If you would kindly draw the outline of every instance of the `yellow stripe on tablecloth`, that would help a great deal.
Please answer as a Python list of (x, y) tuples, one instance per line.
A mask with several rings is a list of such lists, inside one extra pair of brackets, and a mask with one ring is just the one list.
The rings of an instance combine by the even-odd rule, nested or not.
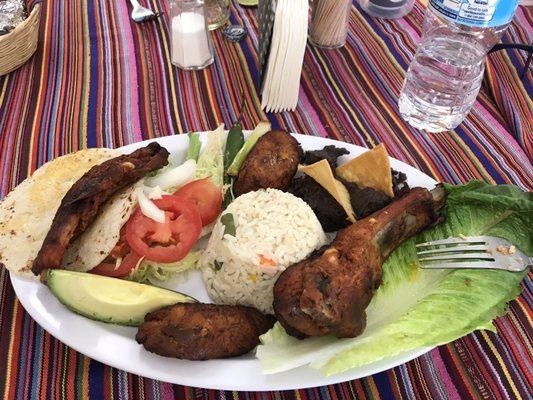
[(488, 335), (486, 331), (482, 330), (481, 333), (492, 352), (494, 356), (497, 360), (514, 394), (516, 399), (520, 399), (521, 398), (520, 394), (517, 389), (502, 358), (495, 347)]
[(9, 83), (9, 79), (11, 75), (7, 75), (4, 80), (2, 88), (0, 92), (0, 106), (2, 106), (4, 99), (7, 87)]
[[(79, 107), (82, 109), (81, 124), (81, 135), (80, 142), (78, 145), (79, 148), (87, 148), (87, 141), (89, 98), (90, 90), (85, 90), (85, 88), (90, 88), (90, 73), (86, 72), (90, 69), (91, 56), (90, 55), (90, 41), (84, 41), (84, 50), (83, 54), (85, 55), (83, 62), (84, 63), (83, 68), (85, 78), (82, 85), (84, 95), (82, 104), (86, 107)], [(83, 38), (89, 38), (89, 18), (88, 13), (82, 13), (82, 32)]]
[(89, 397), (89, 373), (90, 367), (89, 365), (91, 360), (89, 357), (83, 356), (83, 367), (82, 388), (82, 394), (81, 398), (84, 399), (88, 399)]
[(367, 383), (370, 390), (372, 394), (372, 398), (375, 399), (380, 399), (381, 397), (379, 393), (379, 391), (377, 387), (374, 379), (373, 376), (369, 376), (368, 379)]
[(15, 336), (15, 332), (17, 317), (19, 312), (20, 304), (18, 300), (14, 301), (13, 317), (11, 322), (10, 337), (8, 348), (8, 355), (6, 369), (5, 385), (4, 394), (3, 398), (9, 398), (9, 394), (11, 387), (10, 383), (11, 381), (11, 376), (12, 358), (14, 353), (13, 350), (13, 345)]

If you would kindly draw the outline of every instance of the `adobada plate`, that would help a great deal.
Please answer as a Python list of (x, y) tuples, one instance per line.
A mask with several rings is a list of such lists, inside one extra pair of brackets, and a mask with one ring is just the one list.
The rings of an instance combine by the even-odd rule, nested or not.
[[(116, 368), (149, 378), (189, 386), (225, 390), (255, 391), (286, 390), (320, 386), (342, 382), (367, 376), (398, 366), (427, 352), (431, 348), (421, 348), (359, 368), (355, 368), (341, 374), (325, 377), (318, 371), (306, 366), (273, 375), (262, 375), (259, 361), (251, 353), (237, 358), (203, 361), (189, 361), (162, 357), (148, 352), (135, 341), (136, 328), (118, 326), (102, 323), (85, 318), (70, 311), (61, 304), (44, 285), (34, 281), (30, 281), (11, 274), (11, 280), (17, 296), (28, 313), (47, 331), (56, 338), (77, 351), (89, 357)], [(189, 273), (186, 280), (182, 278), (168, 282), (165, 286), (192, 296), (203, 302), (210, 302), (199, 271)], [(368, 150), (362, 147), (327, 139), (303, 135), (295, 135), (304, 150), (318, 149), (331, 144), (350, 150), (350, 155), (341, 158), (340, 163)], [(392, 158), (391, 165), (395, 169), (406, 173), (410, 187), (420, 186), (432, 189), (437, 182), (419, 170)], [(184, 158), (188, 144), (188, 140), (186, 134), (156, 139), (160, 144), (168, 149), (177, 162)], [(126, 152), (130, 152), (145, 145), (150, 141), (145, 141), (121, 148)], [(201, 134), (202, 141), (205, 145), (206, 138), (205, 134)]]

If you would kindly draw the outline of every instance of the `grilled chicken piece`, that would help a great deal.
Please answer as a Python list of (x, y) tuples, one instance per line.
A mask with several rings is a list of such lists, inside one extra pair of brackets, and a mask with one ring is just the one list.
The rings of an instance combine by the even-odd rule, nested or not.
[(139, 328), (136, 338), (137, 342), (144, 345), (147, 350), (163, 356), (183, 359), (198, 360), (233, 357), (247, 353), (255, 348), (259, 343), (259, 337), (273, 326), (275, 319), (271, 316), (265, 316), (253, 307), (220, 305), (197, 303), (182, 303), (162, 308), (146, 315), (145, 321)]
[(143, 177), (149, 172), (159, 169), (168, 163), (169, 152), (154, 141), (147, 146), (139, 149), (130, 154), (116, 157), (93, 167), (78, 180), (65, 195), (55, 216), (50, 229), (36, 258), (33, 263), (32, 270), (35, 275), (39, 275), (45, 269), (59, 268), (64, 254), (70, 242), (74, 240), (86, 230), (96, 217), (101, 206), (118, 191), (134, 183)]
[(440, 222), (442, 218), (439, 213), (444, 204), (446, 195), (443, 187), (439, 186), (431, 192), (422, 188), (416, 188), (376, 213), (338, 232), (336, 239), (321, 252), (286, 269), (280, 276), (274, 286), (274, 308), (277, 318), (290, 335), (300, 338), (330, 334), (339, 337), (354, 337), (362, 333), (366, 325), (366, 317), (365, 310), (381, 281), (382, 272), (381, 266), (393, 250), (404, 241), (427, 227)]
[(258, 141), (244, 162), (233, 185), (233, 191), (236, 197), (243, 194), (260, 189), (273, 188), (282, 190), (286, 190), (290, 185), (293, 178), (296, 173), (300, 156), (300, 149), (297, 140), (289, 134), (283, 131), (270, 131), (262, 136)]

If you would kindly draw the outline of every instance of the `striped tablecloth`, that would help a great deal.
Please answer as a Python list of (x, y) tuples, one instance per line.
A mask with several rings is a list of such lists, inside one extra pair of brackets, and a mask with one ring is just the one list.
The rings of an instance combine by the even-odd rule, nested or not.
[[(494, 183), (512, 183), (531, 191), (533, 179), (530, 158), (533, 150), (532, 75), (530, 71), (522, 81), (519, 77), (526, 55), (517, 51), (500, 52), (489, 56), (484, 84), (471, 115), (452, 133), (426, 135), (406, 125), (398, 114), (397, 99), (404, 76), (420, 35), (423, 9), (418, 3), (407, 17), (398, 21), (380, 21), (363, 14), (357, 6), (352, 8), (347, 46), (335, 52), (307, 48), (297, 111), (267, 116), (261, 110), (255, 83), (257, 76), (257, 23), (254, 9), (232, 7), (232, 22), (245, 25), (251, 35), (239, 45), (224, 40), (219, 31), (213, 34), (217, 57), (212, 67), (197, 73), (179, 71), (169, 63), (168, 18), (140, 25), (131, 22), (127, 0), (77, 1), (49, 1), (44, 1), (38, 53), (22, 68), (0, 79), (0, 193), (1, 197), (45, 161), (80, 148), (99, 146), (114, 147), (154, 137), (214, 128), (220, 121), (229, 124), (235, 120), (242, 86), (247, 100), (242, 123), (246, 129), (268, 117), (274, 126), (300, 133), (329, 137), (369, 147), (384, 141), (391, 155), (412, 165), (439, 180), (456, 183), (475, 178)], [(16, 299), (6, 270), (0, 269), (0, 396), (9, 399), (109, 398), (254, 399), (448, 398), (527, 398), (531, 391), (533, 369), (531, 341), (532, 289), (531, 275), (523, 284), (523, 294), (509, 305), (509, 314), (495, 321), (499, 333), (478, 332), (436, 349), (400, 367), (363, 379), (331, 386), (297, 391), (262, 393), (238, 393), (209, 391), (144, 379), (104, 365), (75, 352), (43, 331), (27, 314)], [(533, 9), (519, 8), (513, 24), (503, 38), (503, 42), (531, 42)], [(156, 11), (167, 11), (166, 0), (144, 1)]]

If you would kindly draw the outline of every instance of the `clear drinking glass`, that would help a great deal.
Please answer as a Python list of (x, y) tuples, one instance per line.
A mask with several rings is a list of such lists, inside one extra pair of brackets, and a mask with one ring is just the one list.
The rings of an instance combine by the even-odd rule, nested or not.
[(204, 0), (171, 0), (170, 24), (171, 26), (171, 55), (172, 63), (180, 68), (188, 70), (196, 70), (205, 68), (213, 62), (213, 48), (207, 20), (206, 16)]
[(209, 30), (214, 30), (226, 24), (229, 18), (229, 0), (205, 0), (205, 4), (207, 13), (208, 24)]
[(310, 42), (316, 46), (326, 48), (338, 48), (344, 46), (348, 30), (349, 16), (352, 4), (352, 0), (314, 0), (312, 3), (312, 12), (309, 36)]

